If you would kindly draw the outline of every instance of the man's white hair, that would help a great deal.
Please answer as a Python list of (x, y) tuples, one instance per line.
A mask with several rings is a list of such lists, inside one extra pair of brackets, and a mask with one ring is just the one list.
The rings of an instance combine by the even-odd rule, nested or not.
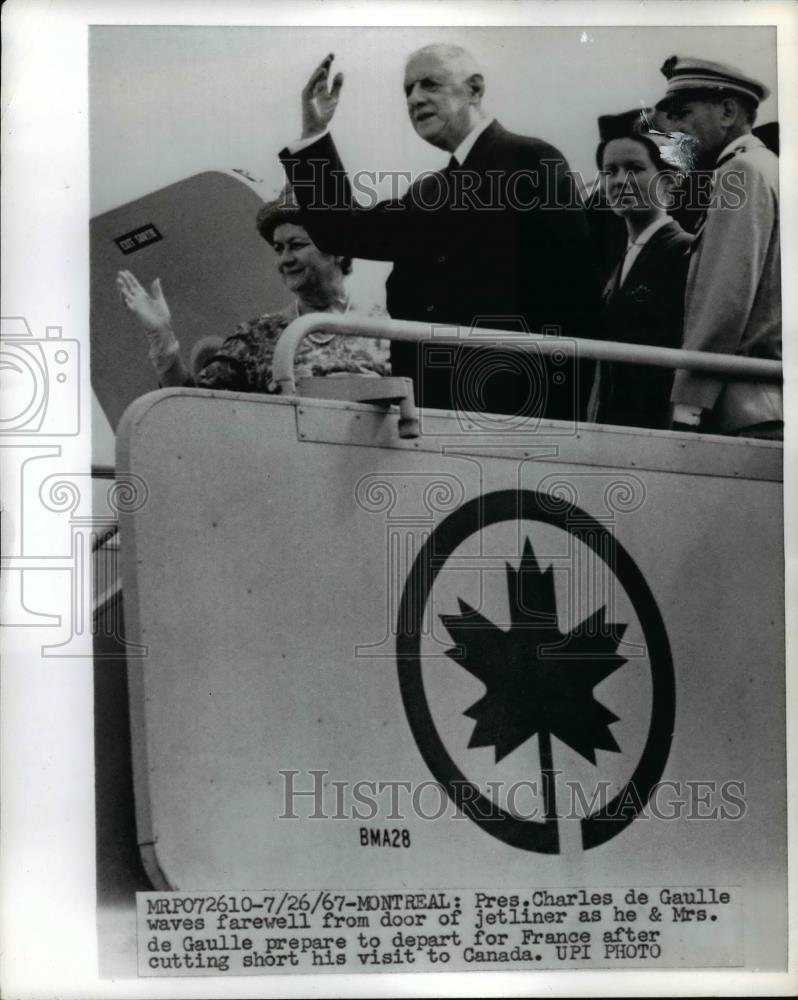
[(435, 43), (422, 47), (411, 54), (407, 60), (407, 65), (417, 57), (429, 55), (434, 56), (447, 65), (459, 79), (464, 80), (475, 74), (483, 74), (473, 54), (461, 46), (443, 43)]

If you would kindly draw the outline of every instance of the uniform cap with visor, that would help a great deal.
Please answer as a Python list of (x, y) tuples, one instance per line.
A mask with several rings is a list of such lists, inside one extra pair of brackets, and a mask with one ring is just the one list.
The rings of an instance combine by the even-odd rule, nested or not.
[(674, 110), (691, 99), (696, 99), (703, 93), (710, 91), (737, 93), (759, 104), (769, 96), (770, 90), (760, 82), (744, 75), (734, 66), (691, 57), (685, 57), (674, 55), (665, 61), (661, 69), (668, 82), (666, 94), (655, 106), (657, 110), (666, 111)]

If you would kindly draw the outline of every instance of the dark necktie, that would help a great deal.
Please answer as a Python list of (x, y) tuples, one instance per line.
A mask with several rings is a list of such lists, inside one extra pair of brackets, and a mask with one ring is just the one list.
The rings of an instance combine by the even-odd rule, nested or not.
[(456, 200), (455, 188), (458, 182), (455, 172), (459, 170), (460, 166), (456, 159), (452, 154), (445, 169), (443, 170), (441, 175), (443, 179), (446, 191), (445, 200), (447, 206), (451, 206)]

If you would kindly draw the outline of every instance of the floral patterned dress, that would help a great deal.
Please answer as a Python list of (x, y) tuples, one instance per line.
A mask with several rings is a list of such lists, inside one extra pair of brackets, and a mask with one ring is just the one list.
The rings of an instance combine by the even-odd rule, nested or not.
[[(194, 377), (198, 387), (244, 392), (275, 393), (277, 388), (272, 375), (272, 364), (275, 346), (282, 332), (297, 316), (295, 304), (278, 313), (265, 314), (256, 319), (239, 324), (234, 334), (228, 337), (217, 352)], [(296, 378), (343, 373), (368, 374), (381, 376), (390, 375), (389, 340), (333, 335), (316, 341), (306, 336), (297, 349), (294, 368)], [(386, 318), (387, 314), (382, 307), (375, 306), (362, 312), (376, 318)]]

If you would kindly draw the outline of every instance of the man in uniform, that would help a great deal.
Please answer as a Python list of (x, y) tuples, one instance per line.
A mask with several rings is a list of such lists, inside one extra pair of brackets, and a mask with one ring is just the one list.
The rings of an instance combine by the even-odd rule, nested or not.
[[(589, 255), (584, 214), (568, 165), (558, 150), (542, 141), (510, 133), (483, 111), (484, 78), (470, 53), (456, 46), (432, 45), (413, 53), (406, 64), (404, 89), (411, 125), (423, 140), (452, 155), (445, 170), (422, 174), (403, 197), (368, 207), (358, 207), (327, 127), (337, 106), (343, 80), (339, 73), (327, 88), (332, 55), (323, 61), (303, 90), (303, 138), (280, 155), (303, 212), (303, 221), (318, 246), (331, 253), (394, 262), (387, 286), (387, 307), (391, 317), (466, 328), (483, 327), (573, 336), (595, 336), (598, 322), (598, 292)], [(583, 411), (591, 378), (575, 378), (579, 368), (561, 357), (544, 362), (505, 352), (444, 348), (431, 340), (420, 353), (415, 344), (392, 343), (392, 373), (413, 377), (420, 405), (571, 419)]]
[[(671, 130), (688, 133), (697, 139), (703, 153), (714, 160), (714, 179), (711, 202), (692, 249), (685, 299), (685, 349), (710, 351), (781, 360), (781, 307), (778, 179), (778, 159), (752, 132), (758, 104), (768, 96), (768, 88), (731, 66), (698, 59), (673, 56), (661, 68), (668, 81), (666, 97), (656, 106), (667, 113)], [(731, 380), (678, 370), (671, 395), (674, 428), (779, 439), (783, 433), (782, 387), (775, 383)]]

